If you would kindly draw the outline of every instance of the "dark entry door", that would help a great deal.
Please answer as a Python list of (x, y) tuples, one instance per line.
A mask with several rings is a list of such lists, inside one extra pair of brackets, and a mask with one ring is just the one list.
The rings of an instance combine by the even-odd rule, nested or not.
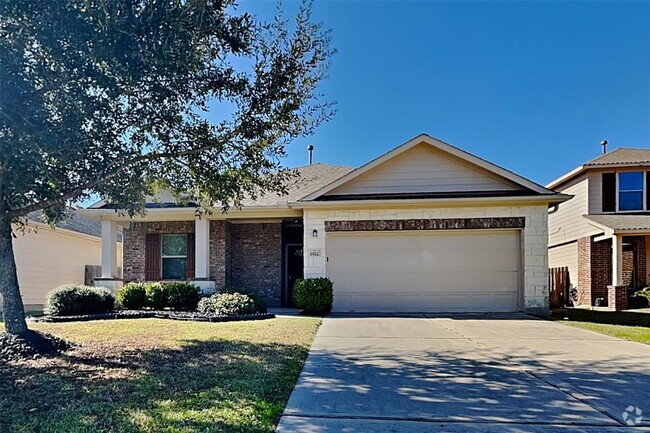
[(299, 244), (288, 244), (286, 248), (286, 304), (291, 307), (292, 303), (292, 291), (295, 280), (303, 278), (303, 246)]

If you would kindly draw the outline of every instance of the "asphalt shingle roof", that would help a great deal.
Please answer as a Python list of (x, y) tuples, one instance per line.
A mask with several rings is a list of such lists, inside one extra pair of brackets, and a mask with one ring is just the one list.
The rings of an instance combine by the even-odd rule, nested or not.
[[(92, 236), (101, 237), (101, 223), (87, 218), (81, 215), (75, 210), (70, 208), (66, 220), (56, 225), (56, 227)], [(27, 220), (36, 222), (43, 223), (41, 218), (42, 212), (40, 211), (34, 211), (27, 215)], [(121, 241), (121, 233), (118, 233), (118, 241)]]
[(618, 148), (591, 160), (584, 164), (586, 167), (597, 166), (615, 165), (622, 164), (637, 164), (650, 163), (650, 149), (626, 148)]
[(629, 231), (650, 230), (650, 215), (619, 215), (584, 215), (585, 218), (594, 222), (602, 226), (606, 226), (615, 231)]
[(354, 168), (322, 163), (316, 163), (314, 164), (295, 168), (300, 176), (293, 180), (289, 186), (287, 195), (271, 194), (266, 194), (257, 198), (256, 200), (244, 200), (243, 206), (271, 206), (299, 200), (317, 191), (333, 182), (354, 170)]

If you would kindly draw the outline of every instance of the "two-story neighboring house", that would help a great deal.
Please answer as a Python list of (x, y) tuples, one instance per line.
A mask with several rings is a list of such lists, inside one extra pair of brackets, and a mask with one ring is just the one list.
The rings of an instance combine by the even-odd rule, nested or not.
[(633, 288), (643, 288), (648, 283), (650, 235), (650, 149), (619, 148), (593, 159), (550, 183), (547, 188), (563, 193), (573, 195), (573, 199), (559, 205), (549, 216), (549, 267), (567, 266), (569, 270), (571, 284), (578, 289), (578, 303), (594, 305), (597, 298), (607, 299), (607, 286), (627, 286)]

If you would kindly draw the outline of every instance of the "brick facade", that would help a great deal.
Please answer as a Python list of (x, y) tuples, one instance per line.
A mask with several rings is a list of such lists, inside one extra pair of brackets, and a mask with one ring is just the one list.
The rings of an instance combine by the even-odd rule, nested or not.
[[(269, 306), (277, 306), (281, 304), (282, 281), (282, 223), (235, 224), (222, 220), (211, 220), (210, 225), (210, 251), (209, 255), (210, 271), (210, 280), (214, 281), (217, 288), (228, 285), (256, 291), (266, 298)], [(145, 281), (145, 238), (147, 233), (174, 234), (195, 233), (195, 221), (165, 221), (163, 222), (131, 222), (129, 228), (124, 230), (123, 257), (124, 277), (125, 281)]]
[(623, 244), (632, 244), (632, 248), (628, 251), (624, 251), (623, 258), (623, 280), (625, 284), (631, 287), (641, 288), (645, 287), (647, 282), (646, 261), (646, 240), (645, 236), (631, 236), (623, 238)]
[(596, 298), (601, 298), (607, 300), (608, 296), (606, 287), (612, 283), (612, 239), (594, 242), (592, 238), (590, 271), (591, 273), (591, 300), (590, 304), (593, 305)]
[(582, 305), (592, 305), (591, 296), (591, 246), (592, 242), (590, 237), (585, 237), (578, 239), (578, 279), (577, 283), (578, 293), (578, 303)]
[(210, 225), (209, 274), (211, 281), (214, 281), (217, 288), (225, 286), (227, 282), (228, 266), (228, 258), (230, 247), (230, 223), (223, 220), (211, 220)]
[(629, 303), (628, 286), (608, 286), (608, 306), (613, 307), (616, 311), (627, 310), (629, 307)]
[(241, 287), (256, 291), (265, 298), (269, 306), (281, 306), (282, 280), (282, 223), (261, 223), (259, 224), (230, 224), (231, 253), (229, 262), (230, 270), (228, 281), (228, 285), (235, 287)]
[(162, 221), (158, 222), (131, 222), (129, 228), (123, 230), (123, 277), (125, 281), (145, 281), (145, 237), (147, 233), (174, 234), (179, 234), (194, 233), (195, 229), (195, 225), (194, 221)]
[[(612, 240), (608, 239), (596, 242), (590, 237), (578, 239), (578, 295), (580, 304), (594, 305), (596, 298), (602, 298), (608, 301), (608, 305), (612, 306), (609, 299), (612, 293), (608, 293), (608, 287), (612, 282)], [(647, 281), (646, 268), (646, 245), (645, 236), (631, 236), (623, 238), (624, 247), (622, 261), (623, 282), (626, 287), (631, 286), (644, 287)]]

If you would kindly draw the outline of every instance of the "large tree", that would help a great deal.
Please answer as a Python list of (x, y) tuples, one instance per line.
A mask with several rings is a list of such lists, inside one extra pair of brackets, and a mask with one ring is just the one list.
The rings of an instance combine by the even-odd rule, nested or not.
[(233, 0), (0, 0), (0, 282), (6, 331), (17, 334), (27, 332), (12, 246), (12, 232), (32, 211), (42, 211), (45, 221), (54, 224), (64, 218), (67, 204), (95, 195), (115, 205), (117, 211), (132, 214), (143, 211), (146, 196), (162, 185), (208, 212), (211, 206), (227, 208), (244, 197), (283, 190), (292, 172), (281, 167), (287, 141), (312, 133), (313, 129), (332, 115), (331, 106), (316, 91), (326, 72), (331, 51), (329, 33), (311, 19), (309, 3), (303, 3), (294, 19), (286, 20), (280, 13), (272, 23), (259, 22), (249, 14), (239, 12)]

